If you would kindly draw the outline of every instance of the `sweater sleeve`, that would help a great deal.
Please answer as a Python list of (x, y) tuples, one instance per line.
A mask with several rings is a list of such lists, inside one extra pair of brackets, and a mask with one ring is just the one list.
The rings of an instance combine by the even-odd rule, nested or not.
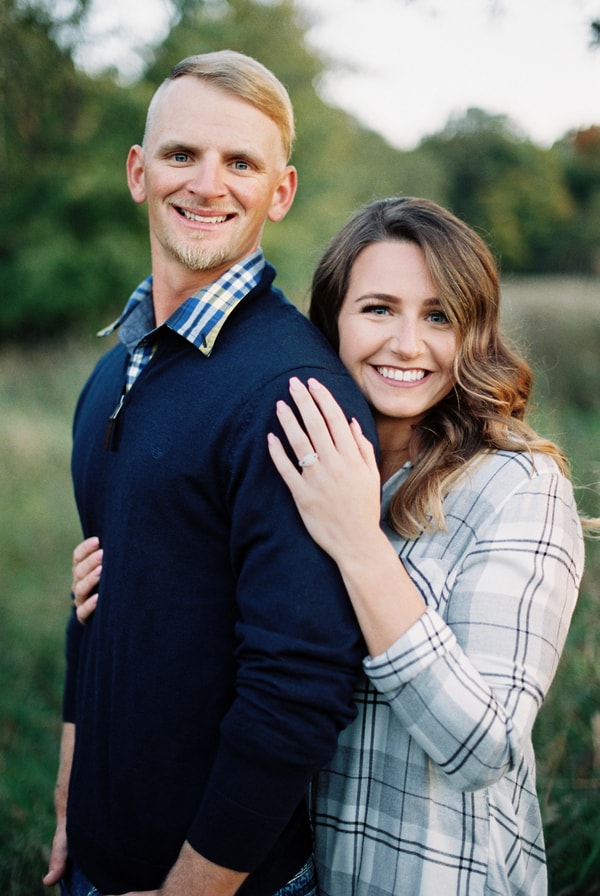
[[(187, 838), (194, 848), (214, 862), (237, 870), (252, 871), (267, 854), (304, 796), (311, 776), (333, 756), (339, 731), (355, 716), (352, 693), (365, 647), (335, 563), (308, 536), (289, 493), (269, 457), (266, 439), (268, 431), (280, 431), (274, 412), (277, 399), (288, 397), (289, 374), (277, 378), (248, 404), (224, 453), (229, 478), (228, 497), (232, 523), (230, 550), (238, 584), (237, 667), (235, 699), (221, 726), (219, 747), (205, 794)], [(349, 413), (361, 419), (367, 433), (375, 437), (369, 413), (346, 376), (308, 368), (304, 376), (318, 375), (332, 390)]]
[(582, 569), (582, 537), (570, 483), (557, 472), (532, 476), (507, 496), (498, 510), (480, 529), (451, 586), (443, 615), (430, 607), (420, 620), (382, 656), (365, 661), (365, 671), (377, 689), (384, 695), (413, 738), (447, 776), (454, 788), (467, 791), (489, 786), (522, 761), (525, 743), (529, 740), (535, 718), (555, 673), (576, 601)]

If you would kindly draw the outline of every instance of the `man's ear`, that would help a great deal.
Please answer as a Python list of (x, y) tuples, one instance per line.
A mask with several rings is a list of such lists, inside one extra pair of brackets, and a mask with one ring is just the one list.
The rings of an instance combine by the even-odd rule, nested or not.
[(137, 203), (143, 203), (146, 199), (144, 156), (144, 152), (141, 146), (135, 144), (129, 151), (126, 164), (128, 186), (133, 200)]
[(277, 222), (282, 220), (289, 210), (292, 204), (296, 193), (297, 185), (297, 172), (294, 166), (287, 166), (282, 175), (275, 191), (268, 215), (268, 219), (272, 222)]

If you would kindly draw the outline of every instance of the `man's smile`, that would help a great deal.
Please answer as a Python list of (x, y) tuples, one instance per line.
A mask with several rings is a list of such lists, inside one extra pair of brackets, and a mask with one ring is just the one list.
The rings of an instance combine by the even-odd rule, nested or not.
[(193, 212), (181, 207), (175, 207), (180, 215), (188, 220), (205, 224), (216, 224), (225, 223), (231, 216), (225, 214), (217, 215), (202, 214), (197, 212)]

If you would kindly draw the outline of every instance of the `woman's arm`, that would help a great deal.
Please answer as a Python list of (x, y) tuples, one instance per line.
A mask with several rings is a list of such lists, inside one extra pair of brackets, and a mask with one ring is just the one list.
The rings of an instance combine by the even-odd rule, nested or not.
[(296, 379), (290, 381), (290, 392), (306, 426), (305, 432), (288, 406), (280, 401), (277, 410), (279, 419), (294, 452), (299, 459), (316, 450), (319, 460), (302, 470), (291, 462), (280, 441), (270, 433), (268, 441), (270, 454), (279, 472), (290, 489), (305, 525), (313, 538), (337, 562), (371, 656), (381, 654), (411, 627), (425, 610), (425, 604), (380, 526), (380, 481), (372, 445), (363, 435), (357, 421), (348, 422), (329, 391), (314, 380), (309, 380), (309, 390)]
[[(482, 500), (477, 512), (478, 491), (464, 482), (458, 495), (454, 532), (472, 527), (473, 537), (436, 597), (440, 600), (439, 612), (431, 607), (420, 621), (384, 655), (365, 663), (366, 673), (410, 733), (459, 790), (471, 790), (490, 785), (523, 762), (531, 763), (531, 729), (555, 674), (577, 598), (583, 563), (582, 537), (571, 485), (558, 471), (524, 472), (517, 484), (506, 480), (513, 474), (494, 469), (494, 501)], [(429, 559), (424, 549), (412, 565), (412, 557), (405, 560), (413, 577), (427, 578)], [(482, 480), (487, 475), (483, 464), (479, 474)], [(530, 465), (526, 456), (522, 467)]]
[(477, 504), (478, 493), (470, 494), (457, 525), (464, 532), (476, 526), (470, 550), (457, 562), (458, 574), (438, 585), (444, 614), (426, 606), (413, 582), (425, 580), (424, 563), (432, 562), (425, 551), (413, 564), (410, 550), (404, 564), (379, 530), (379, 503), (373, 452), (355, 427), (332, 410), (326, 391), (311, 384), (311, 393), (294, 383), (290, 392), (300, 410), (307, 432), (297, 426), (289, 409), (279, 408), (280, 419), (297, 458), (316, 450), (320, 460), (300, 472), (274, 438), (268, 439), (272, 458), (295, 498), (300, 514), (314, 538), (338, 562), (372, 657), (364, 663), (367, 674), (415, 739), (458, 789), (471, 790), (490, 785), (521, 761), (534, 721), (555, 672), (576, 600), (582, 565), (581, 533), (570, 483), (556, 471), (533, 476), (524, 464), (515, 487), (500, 472), (498, 508), (482, 502), (479, 518), (471, 518), (469, 507)]

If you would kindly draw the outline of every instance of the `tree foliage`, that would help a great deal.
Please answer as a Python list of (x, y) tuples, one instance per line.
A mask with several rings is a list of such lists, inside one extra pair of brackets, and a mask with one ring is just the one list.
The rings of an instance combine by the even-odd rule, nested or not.
[(446, 201), (458, 215), (481, 229), (494, 245), (505, 271), (520, 272), (543, 272), (568, 269), (564, 258), (555, 258), (555, 236), (572, 222), (575, 210), (558, 156), (554, 153), (540, 149), (521, 136), (505, 116), (492, 116), (478, 109), (469, 109), (464, 117), (451, 119), (443, 132), (423, 141), (435, 152), (447, 173)]
[(109, 79), (90, 79), (75, 68), (70, 51), (57, 38), (67, 28), (76, 30), (81, 9), (58, 25), (51, 20), (44, 6), (24, 5), (2, 0), (3, 26), (0, 30), (0, 156), (0, 275), (5, 293), (0, 312), (0, 331), (7, 336), (35, 338), (53, 334), (79, 317), (90, 320), (110, 306), (110, 291), (114, 285), (121, 303), (123, 279), (133, 276), (132, 258), (146, 251), (140, 235), (134, 239), (135, 211), (124, 190), (123, 162), (130, 140), (131, 122), (142, 117), (137, 90), (124, 91)]
[(564, 245), (574, 268), (600, 272), (600, 125), (569, 133), (555, 147), (556, 154), (560, 159), (568, 191), (572, 198), (576, 211), (572, 226), (564, 233)]
[(291, 0), (173, 0), (173, 26), (163, 42), (146, 53), (146, 67), (138, 82), (124, 86), (108, 73), (93, 78), (75, 67), (72, 55), (89, 0), (0, 0), (0, 275), (4, 296), (0, 309), (0, 340), (46, 338), (72, 326), (98, 327), (121, 307), (133, 286), (146, 275), (149, 262), (145, 213), (128, 198), (123, 164), (130, 145), (141, 140), (148, 99), (173, 64), (183, 56), (227, 46), (256, 56), (279, 75), (290, 91), (296, 111), (298, 135), (293, 159), (299, 171), (299, 191), (291, 212), (281, 224), (266, 227), (263, 246), (279, 271), (279, 282), (291, 298), (303, 307), (313, 267), (328, 238), (358, 205), (384, 194), (423, 195), (445, 204), (483, 233), (499, 256), (504, 272), (597, 272), (600, 268), (600, 127), (568, 135), (549, 151), (539, 148), (519, 134), (508, 119), (473, 108), (409, 153), (396, 150), (345, 112), (326, 106), (317, 92), (325, 63), (305, 43), (309, 22)]

